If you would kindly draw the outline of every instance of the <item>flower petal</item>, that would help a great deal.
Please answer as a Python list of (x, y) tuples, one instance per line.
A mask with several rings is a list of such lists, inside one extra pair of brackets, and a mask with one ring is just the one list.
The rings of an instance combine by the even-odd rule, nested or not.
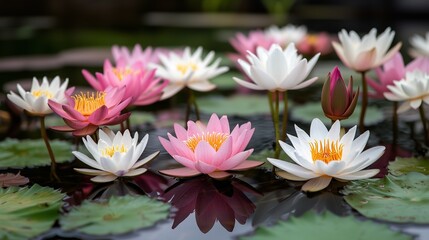
[(202, 174), (198, 171), (193, 169), (187, 168), (176, 168), (178, 169), (161, 170), (159, 171), (160, 173), (168, 176), (177, 177), (189, 177), (198, 175)]
[(301, 189), (303, 191), (310, 192), (314, 192), (319, 191), (327, 187), (331, 181), (332, 178), (330, 177), (322, 176), (320, 177), (311, 179), (304, 184)]
[(270, 158), (266, 158), (270, 163), (284, 171), (288, 172), (296, 176), (307, 179), (318, 177), (320, 176), (320, 175), (306, 169), (296, 164), (293, 164), (282, 160)]

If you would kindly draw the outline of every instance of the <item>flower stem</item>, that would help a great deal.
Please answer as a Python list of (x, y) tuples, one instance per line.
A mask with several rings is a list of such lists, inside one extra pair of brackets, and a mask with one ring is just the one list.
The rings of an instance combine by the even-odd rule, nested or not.
[(199, 108), (198, 107), (194, 93), (192, 90), (193, 89), (188, 88), (188, 100), (186, 112), (186, 115), (185, 126), (186, 124), (190, 118), (191, 108), (192, 104), (194, 107), (196, 117), (196, 120), (200, 120)]
[(423, 105), (425, 104), (421, 104), (419, 108), (420, 117), (423, 125), (424, 134), (425, 144), (427, 146), (429, 146), (428, 132), (427, 127), (427, 123), (424, 110), (424, 106)]
[(192, 100), (194, 107), (196, 118), (196, 120), (200, 120), (200, 116), (199, 109), (197, 103), (196, 98), (193, 91), (191, 89), (190, 91), (192, 98)]
[(275, 107), (274, 112), (275, 110), (274, 118), (275, 136), (276, 141), (275, 146), (275, 154), (274, 158), (278, 159), (280, 155), (280, 147), (279, 143), (280, 137), (280, 130), (279, 123), (280, 125), (279, 116), (279, 106), (280, 98), (279, 100), (280, 92), (276, 91), (275, 94)]
[(398, 131), (398, 113), (397, 115), (398, 104), (397, 102), (393, 102), (393, 110), (392, 121), (393, 127), (392, 125), (393, 139), (393, 145), (396, 145), (397, 141)]
[(362, 134), (365, 130), (365, 123), (364, 123), (367, 105), (368, 103), (368, 89), (365, 74), (366, 76), (366, 72), (364, 71), (365, 72), (361, 72), (362, 78), (362, 97), (361, 110), (359, 122), (359, 129)]
[(288, 112), (288, 106), (287, 91), (284, 91), (283, 94), (283, 111), (282, 128), (282, 132), (281, 139), (282, 141), (286, 141), (287, 134), (287, 130)]
[(40, 119), (40, 127), (41, 135), (44, 141), (50, 157), (51, 163), (51, 170), (50, 174), (51, 180), (55, 180), (59, 182), (60, 180), (57, 174), (56, 173), (56, 164), (55, 157), (52, 150), (46, 131), (45, 122), (45, 116), (41, 116)]

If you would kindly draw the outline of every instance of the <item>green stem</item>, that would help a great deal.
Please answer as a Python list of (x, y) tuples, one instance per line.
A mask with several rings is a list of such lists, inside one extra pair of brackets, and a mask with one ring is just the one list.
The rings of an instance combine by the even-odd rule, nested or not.
[(287, 91), (284, 91), (283, 94), (283, 111), (282, 128), (282, 132), (281, 139), (282, 141), (286, 141), (287, 135), (287, 130), (288, 112), (288, 106)]
[(397, 115), (398, 104), (397, 102), (393, 102), (393, 110), (392, 121), (393, 127), (392, 125), (393, 139), (393, 145), (396, 145), (397, 141), (398, 133), (398, 113)]
[(188, 88), (188, 98), (186, 110), (185, 125), (185, 129), (187, 125), (187, 121), (188, 122), (190, 118), (191, 106), (193, 104), (192, 101), (192, 90)]
[(367, 105), (368, 103), (368, 89), (365, 74), (366, 76), (366, 72), (361, 72), (362, 78), (362, 95), (361, 112), (359, 122), (359, 129), (361, 133), (365, 131), (365, 123), (364, 123)]
[(52, 150), (46, 131), (45, 122), (45, 116), (41, 116), (40, 119), (40, 127), (41, 135), (44, 141), (50, 157), (51, 163), (51, 170), (50, 174), (51, 180), (56, 180), (59, 182), (60, 180), (57, 174), (56, 173), (56, 164), (55, 157)]
[(193, 102), (196, 118), (196, 120), (200, 120), (200, 116), (199, 109), (197, 103), (196, 98), (193, 91), (190, 88), (190, 92), (192, 97), (192, 104)]
[(427, 123), (424, 110), (424, 106), (423, 105), (425, 104), (421, 104), (419, 108), (420, 117), (423, 125), (424, 135), (425, 142), (426, 146), (429, 146), (428, 132), (427, 127)]
[(275, 147), (275, 154), (274, 158), (278, 159), (280, 155), (280, 146), (279, 142), (280, 138), (280, 130), (279, 123), (280, 125), (279, 116), (279, 106), (280, 98), (279, 100), (280, 92), (276, 91), (275, 94), (275, 110), (274, 108), (275, 114), (274, 113), (275, 135), (276, 140)]

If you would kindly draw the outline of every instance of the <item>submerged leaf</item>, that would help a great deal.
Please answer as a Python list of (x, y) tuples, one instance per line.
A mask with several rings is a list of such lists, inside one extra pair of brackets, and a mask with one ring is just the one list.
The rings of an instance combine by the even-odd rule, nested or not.
[[(320, 102), (315, 102), (297, 106), (291, 110), (291, 117), (293, 120), (302, 122), (306, 123), (310, 123), (314, 118), (319, 118), (323, 123), (327, 125), (331, 124), (331, 120), (325, 116)], [(366, 111), (367, 111), (365, 119), (365, 125), (367, 126), (375, 124), (383, 121), (384, 117), (383, 112), (379, 109), (375, 107), (368, 106)], [(360, 105), (357, 105), (355, 109), (353, 114), (347, 119), (342, 120), (341, 123), (342, 126), (350, 126), (358, 124), (359, 120), (359, 115), (361, 107)]]
[(132, 231), (138, 229), (152, 226), (159, 221), (167, 218), (169, 211), (170, 205), (152, 199), (145, 196), (124, 196), (122, 197), (111, 197), (107, 202), (96, 202), (86, 201), (81, 205), (72, 209), (67, 215), (61, 217), (60, 222), (61, 228), (67, 231), (74, 230), (87, 234), (94, 235), (120, 234)]
[(429, 159), (413, 158), (398, 158), (394, 161), (389, 163), (388, 168), (390, 173), (394, 175), (401, 175), (406, 174), (412, 172), (419, 172), (426, 175), (429, 175)]
[(49, 230), (58, 217), (58, 212), (61, 206), (61, 202), (65, 195), (54, 189), (37, 185), (33, 185), (31, 188), (25, 187), (26, 188), (11, 187), (4, 189), (0, 189), (0, 220), (2, 224), (0, 226), (0, 239), (28, 239), (39, 235), (44, 232)]
[(26, 184), (30, 181), (29, 180), (28, 178), (21, 175), (19, 174), (21, 173), (14, 174), (10, 173), (6, 173), (4, 174), (0, 174), (0, 187), (5, 187), (18, 186)]
[(394, 222), (402, 222), (429, 223), (429, 176), (420, 173), (412, 172), (405, 175), (398, 176), (388, 175), (383, 179), (372, 179), (353, 181), (344, 188), (343, 192), (346, 196), (345, 197), (346, 202), (363, 215), (370, 218), (381, 219)]
[(279, 221), (275, 225), (268, 227), (258, 227), (253, 235), (251, 236), (240, 237), (240, 240), (266, 240), (289, 239), (306, 239), (329, 240), (343, 239), (352, 240), (380, 239), (401, 240), (411, 240), (412, 237), (393, 231), (387, 226), (368, 221), (360, 221), (351, 216), (345, 217), (339, 217), (329, 212), (325, 212), (320, 215), (314, 212), (310, 211), (299, 217), (292, 217), (286, 221)]
[[(44, 142), (42, 139), (27, 139), (25, 140), (9, 139), (0, 142), (0, 168), (18, 168), (42, 166), (46, 166), (50, 165), (50, 158)], [(69, 142), (57, 140), (51, 140), (50, 143), (54, 153), (57, 163), (61, 163), (73, 160), (72, 150), (72, 146)]]

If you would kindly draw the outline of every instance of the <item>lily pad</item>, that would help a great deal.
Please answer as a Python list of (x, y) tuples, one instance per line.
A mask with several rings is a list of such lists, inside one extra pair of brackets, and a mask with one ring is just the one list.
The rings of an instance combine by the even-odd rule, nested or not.
[[(314, 118), (319, 118), (325, 125), (331, 124), (331, 120), (325, 116), (320, 102), (314, 102), (310, 103), (298, 106), (299, 105), (295, 105), (291, 112), (291, 118), (296, 121), (307, 123), (311, 123)], [(365, 125), (367, 126), (376, 124), (384, 120), (384, 116), (382, 111), (376, 107), (368, 106), (366, 112), (365, 121)], [(355, 109), (353, 114), (347, 119), (341, 121), (343, 126), (350, 126), (357, 125), (359, 121), (359, 118), (361, 106), (357, 105)]]
[(363, 215), (370, 218), (382, 219), (393, 222), (429, 223), (429, 176), (415, 172), (411, 172), (400, 176), (388, 175), (383, 179), (372, 179), (353, 181), (343, 189), (346, 202)]
[(146, 227), (152, 226), (159, 221), (167, 218), (169, 211), (170, 205), (144, 196), (127, 196), (119, 197), (113, 196), (108, 201), (102, 202), (96, 202), (86, 201), (81, 205), (72, 209), (68, 214), (60, 218), (60, 224), (63, 230), (69, 231), (74, 230), (87, 234), (94, 235), (120, 234)]
[(219, 97), (221, 96), (212, 97), (198, 98), (198, 104), (201, 111), (208, 114), (215, 113), (222, 115), (231, 115), (248, 116), (252, 116), (256, 114), (270, 114), (269, 104), (267, 96), (261, 95), (235, 95), (231, 97)]
[(412, 172), (419, 172), (426, 175), (429, 175), (429, 159), (417, 158), (398, 158), (394, 161), (389, 163), (388, 168), (390, 173), (397, 176), (405, 174)]
[(0, 189), (0, 220), (2, 224), (0, 226), (0, 239), (28, 239), (39, 235), (49, 230), (56, 220), (58, 216), (62, 201), (65, 195), (58, 191), (47, 187), (42, 187), (38, 185), (34, 185), (30, 188), (26, 187), (25, 188), (11, 187), (4, 189)]
[[(0, 142), (0, 168), (18, 168), (42, 166), (46, 166), (50, 165), (50, 158), (44, 142), (42, 139), (29, 139), (23, 140), (11, 139), (7, 139), (4, 141)], [(72, 153), (72, 146), (69, 142), (57, 140), (51, 140), (50, 143), (54, 153), (57, 163), (61, 163), (68, 162), (74, 159)]]
[(411, 240), (412, 237), (391, 230), (388, 226), (368, 221), (360, 221), (351, 216), (344, 217), (340, 217), (329, 212), (325, 212), (319, 215), (311, 210), (300, 217), (292, 217), (286, 221), (278, 221), (275, 225), (268, 227), (258, 227), (253, 236), (240, 237), (240, 240), (263, 240), (292, 239), (307, 239), (330, 240), (340, 240), (344, 239), (351, 240), (381, 239), (402, 240)]
[(223, 74), (211, 80), (212, 83), (216, 85), (218, 90), (235, 90), (237, 86), (237, 84), (233, 79), (233, 77), (236, 77), (241, 75), (240, 73), (236, 72), (228, 72)]
[[(265, 149), (263, 150), (255, 153), (255, 152), (247, 159), (254, 160), (264, 162), (265, 164), (260, 167), (270, 167), (273, 165), (266, 159), (269, 158), (273, 158), (274, 156), (274, 152), (273, 150)], [(281, 159), (287, 161), (292, 161), (286, 154), (283, 150), (281, 150), (279, 159)]]

